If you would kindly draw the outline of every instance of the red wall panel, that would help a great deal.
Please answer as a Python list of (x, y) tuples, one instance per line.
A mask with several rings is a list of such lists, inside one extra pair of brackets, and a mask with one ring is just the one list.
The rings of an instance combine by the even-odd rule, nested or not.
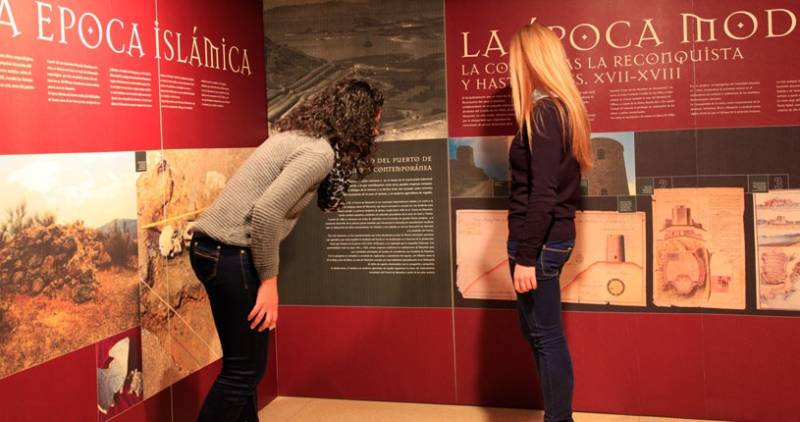
[[(800, 327), (792, 318), (730, 315), (581, 312), (564, 312), (564, 319), (576, 380), (574, 404), (576, 411), (727, 420), (794, 421), (798, 414), (791, 398), (800, 368), (795, 357), (800, 351), (797, 338)], [(455, 308), (455, 376), (450, 358), (450, 309), (406, 309), (314, 307), (287, 306), (282, 308), (278, 348), (279, 393), (283, 395), (375, 400), (408, 401), (510, 407), (541, 408), (541, 398), (532, 355), (520, 332), (515, 309)]]
[(636, 361), (629, 364), (638, 368), (639, 379), (638, 390), (642, 414), (649, 415), (703, 418), (706, 413), (706, 398), (704, 389), (705, 377), (703, 350), (705, 342), (701, 314), (673, 314), (667, 315), (642, 314), (632, 315), (635, 331), (631, 341), (627, 346), (638, 351)]
[(52, 420), (56, 415), (61, 422), (83, 422), (97, 420), (97, 384), (95, 362), (95, 347), (92, 345), (5, 378), (0, 381), (0, 394), (3, 410), (0, 414), (0, 421), (17, 422), (29, 422)]
[(446, 403), (455, 403), (455, 388), (452, 335), (452, 313), (451, 309), (326, 307), (282, 306), (278, 331), (278, 390), (280, 395), (338, 398)]
[(114, 422), (138, 422), (161, 421), (170, 421), (172, 416), (172, 391), (170, 387), (164, 390), (131, 408), (122, 413), (113, 419)]
[(800, 353), (800, 321), (794, 318), (744, 316), (704, 315), (702, 319), (704, 338), (704, 350), (703, 359), (706, 384), (705, 394), (707, 398), (707, 415), (708, 419), (767, 421), (800, 421), (800, 411), (797, 407), (798, 380), (800, 376), (800, 362), (797, 358)]
[(0, 154), (111, 151), (159, 149), (168, 139), (171, 148), (252, 146), (260, 144), (267, 136), (262, 19), (260, 1), (237, 2), (237, 8), (226, 2), (164, 0), (156, 2), (62, 0), (51, 2), (29, 2), (8, 0), (4, 2), (0, 39), (0, 125), (4, 132), (4, 141), (0, 146)]

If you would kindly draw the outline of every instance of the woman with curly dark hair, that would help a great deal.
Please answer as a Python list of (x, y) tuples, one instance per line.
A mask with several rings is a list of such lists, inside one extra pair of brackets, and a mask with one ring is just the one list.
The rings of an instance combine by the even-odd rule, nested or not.
[(276, 124), (277, 131), (251, 155), (231, 179), (217, 199), (196, 222), (190, 249), (190, 257), (193, 270), (206, 289), (223, 351), (223, 367), (207, 396), (200, 412), (199, 421), (257, 421), (256, 388), (266, 369), (268, 334), (278, 320), (278, 294), (277, 285), (279, 244), (293, 228), (301, 212), (311, 201), (317, 190), (319, 207), (325, 211), (335, 211), (340, 208), (352, 177), (360, 178), (372, 171), (375, 145), (383, 100), (382, 92), (364, 79), (345, 79), (329, 86), (299, 104)]

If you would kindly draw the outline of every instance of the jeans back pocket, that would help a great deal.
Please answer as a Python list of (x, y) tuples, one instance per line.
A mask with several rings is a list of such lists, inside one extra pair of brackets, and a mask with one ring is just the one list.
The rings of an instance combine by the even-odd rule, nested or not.
[(558, 277), (563, 266), (570, 257), (574, 243), (567, 241), (562, 241), (544, 244), (540, 253), (538, 265), (542, 275), (545, 277)]
[(204, 284), (216, 278), (220, 255), (220, 246), (212, 242), (201, 240), (192, 240), (190, 251), (190, 262), (193, 270), (197, 278)]

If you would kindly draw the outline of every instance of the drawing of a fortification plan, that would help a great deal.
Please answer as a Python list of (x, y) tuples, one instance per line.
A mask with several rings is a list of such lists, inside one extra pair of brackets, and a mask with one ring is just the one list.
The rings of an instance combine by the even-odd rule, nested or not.
[(754, 194), (755, 225), (758, 309), (800, 310), (800, 243), (800, 189)]
[(576, 244), (571, 257), (564, 267), (561, 275), (562, 301), (573, 303), (583, 303), (628, 306), (646, 306), (645, 271), (645, 212), (623, 213), (605, 211), (577, 211), (575, 220), (577, 233)]
[(653, 254), (653, 302), (658, 306), (695, 307), (729, 309), (745, 309), (745, 257), (743, 211), (743, 188), (676, 188), (676, 189), (655, 189), (652, 202), (654, 247)]

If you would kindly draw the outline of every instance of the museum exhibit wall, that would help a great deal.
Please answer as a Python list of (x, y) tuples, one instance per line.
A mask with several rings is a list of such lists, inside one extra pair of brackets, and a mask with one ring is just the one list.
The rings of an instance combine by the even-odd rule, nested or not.
[(546, 24), (562, 37), (592, 121), (595, 169), (584, 177), (577, 245), (561, 279), (565, 326), (576, 375), (575, 408), (584, 411), (733, 420), (797, 420), (793, 396), (800, 371), (800, 185), (800, 92), (798, 6), (795, 1), (570, 1), (555, 6), (545, 1), (390, 0), (358, 1), (277, 0), (227, 2), (155, 0), (151, 3), (0, 0), (0, 188), (0, 388), (5, 420), (192, 420), (219, 367), (220, 348), (204, 291), (189, 269), (185, 239), (192, 222), (215, 198), (242, 160), (267, 136), (268, 127), (321, 85), (345, 76), (366, 76), (382, 86), (387, 97), (375, 173), (352, 186), (345, 210), (331, 215), (310, 206), (281, 250), (279, 323), (271, 344), (269, 372), (259, 389), (260, 405), (279, 395), (542, 408), (531, 353), (519, 330), (504, 245), (508, 186), (507, 147), (515, 131), (506, 68), (508, 40), (515, 29), (534, 20)]
[(531, 353), (519, 330), (505, 252), (508, 143), (515, 132), (508, 86), (508, 42), (513, 31), (531, 21), (543, 22), (562, 36), (593, 125), (594, 171), (584, 176), (582, 210), (577, 217), (579, 242), (562, 276), (564, 320), (576, 376), (575, 408), (584, 411), (732, 420), (798, 420), (793, 395), (800, 370), (798, 267), (800, 222), (800, 92), (798, 6), (797, 1), (587, 1), (549, 2), (536, 0), (324, 2), (265, 0), (269, 120), (281, 117), (302, 94), (344, 74), (362, 74), (378, 80), (387, 93), (384, 133), (375, 174), (355, 185), (346, 208), (334, 216), (309, 208), (282, 249), (281, 316), (278, 331), (278, 392), (284, 395), (542, 408)]
[[(204, 290), (190, 270), (185, 238), (190, 222), (207, 207), (245, 156), (267, 137), (262, 5), (260, 1), (217, 2), (213, 1), (157, 0), (147, 2), (66, 0), (42, 1), (0, 0), (0, 192), (0, 392), (3, 421), (193, 420), (220, 366), (221, 350)], [(262, 405), (277, 394), (275, 362), (258, 390)]]

